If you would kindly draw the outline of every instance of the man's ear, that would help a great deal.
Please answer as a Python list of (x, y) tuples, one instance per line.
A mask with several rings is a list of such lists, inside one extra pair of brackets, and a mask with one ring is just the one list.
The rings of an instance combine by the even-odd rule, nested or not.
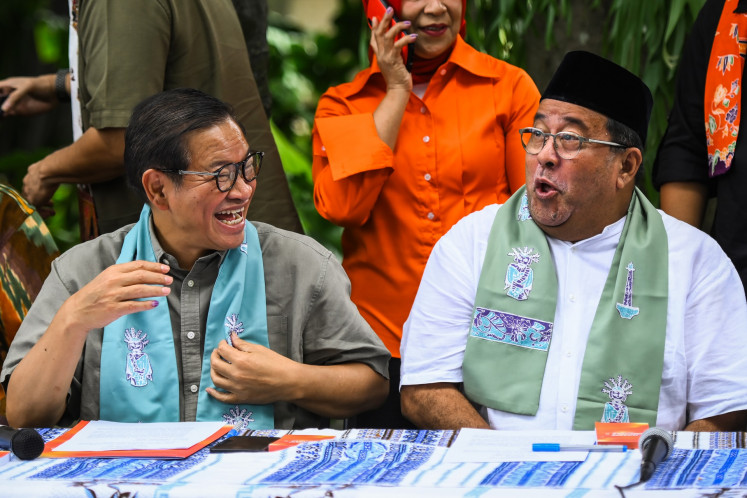
[(142, 183), (150, 205), (155, 209), (167, 210), (169, 206), (167, 194), (167, 183), (171, 181), (166, 178), (166, 174), (156, 169), (147, 169), (142, 176)]
[(643, 158), (641, 150), (634, 147), (630, 147), (621, 152), (621, 163), (617, 181), (617, 187), (622, 190), (631, 183), (635, 184), (635, 180), (636, 174), (641, 166)]

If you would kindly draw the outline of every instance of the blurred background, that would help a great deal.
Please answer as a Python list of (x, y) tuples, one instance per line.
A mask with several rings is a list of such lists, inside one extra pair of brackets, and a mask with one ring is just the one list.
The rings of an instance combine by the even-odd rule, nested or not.
[[(467, 0), (467, 42), (477, 49), (524, 68), (532, 76), (541, 92), (566, 51), (580, 49), (602, 54), (641, 76), (654, 93), (655, 102), (644, 161), (647, 172), (645, 192), (656, 204), (659, 199), (648, 178), (673, 99), (674, 76), (685, 38), (705, 0)], [(320, 218), (313, 207), (311, 173), (311, 129), (317, 100), (328, 87), (350, 80), (356, 72), (368, 65), (367, 50), (369, 35), (360, 0), (234, 0), (241, 17), (267, 11), (267, 39), (269, 50), (266, 62), (266, 81), (271, 99), (271, 120), (296, 205), (307, 233), (339, 255), (340, 229)], [(22, 75), (27, 76), (50, 73), (67, 66), (67, 0), (1, 0), (0, 5), (0, 78)], [(0, 118), (0, 180), (20, 190), (27, 166), (72, 140), (69, 106), (62, 105), (52, 114), (26, 118)], [(74, 185), (63, 185), (54, 196), (56, 214), (46, 221), (62, 251), (79, 242), (77, 203)]]

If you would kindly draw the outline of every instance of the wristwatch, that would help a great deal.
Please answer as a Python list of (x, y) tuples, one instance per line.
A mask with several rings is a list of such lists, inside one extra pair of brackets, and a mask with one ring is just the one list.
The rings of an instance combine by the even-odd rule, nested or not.
[(57, 71), (55, 79), (55, 93), (57, 98), (59, 102), (70, 102), (71, 98), (70, 94), (66, 91), (66, 78), (70, 71), (69, 69), (61, 69)]

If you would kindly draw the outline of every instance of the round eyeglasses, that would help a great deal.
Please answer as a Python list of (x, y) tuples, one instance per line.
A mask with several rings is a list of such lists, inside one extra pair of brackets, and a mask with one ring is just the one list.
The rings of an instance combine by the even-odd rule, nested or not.
[(544, 132), (536, 128), (523, 128), (519, 130), (521, 137), (522, 144), (526, 152), (532, 155), (538, 155), (544, 147), (549, 137), (553, 137), (553, 145), (555, 150), (560, 157), (564, 159), (573, 159), (578, 155), (584, 143), (593, 143), (605, 145), (618, 148), (628, 148), (629, 146), (611, 142), (592, 139), (584, 137), (572, 132), (561, 132), (554, 134)]
[(221, 166), (217, 171), (213, 172), (189, 171), (185, 170), (167, 169), (161, 171), (183, 175), (196, 175), (214, 177), (218, 190), (222, 192), (227, 192), (231, 190), (235, 184), (240, 170), (243, 178), (247, 183), (254, 181), (258, 177), (264, 156), (264, 152), (258, 151), (251, 151), (244, 160), (236, 163), (231, 163)]

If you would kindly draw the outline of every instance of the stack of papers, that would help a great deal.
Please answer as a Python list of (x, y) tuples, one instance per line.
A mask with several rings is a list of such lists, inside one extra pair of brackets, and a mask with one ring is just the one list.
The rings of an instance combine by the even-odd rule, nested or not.
[(82, 421), (59, 437), (46, 444), (43, 457), (132, 457), (155, 458), (184, 458), (194, 453), (229, 432), (233, 428), (221, 422), (132, 423), (123, 423), (104, 421)]

